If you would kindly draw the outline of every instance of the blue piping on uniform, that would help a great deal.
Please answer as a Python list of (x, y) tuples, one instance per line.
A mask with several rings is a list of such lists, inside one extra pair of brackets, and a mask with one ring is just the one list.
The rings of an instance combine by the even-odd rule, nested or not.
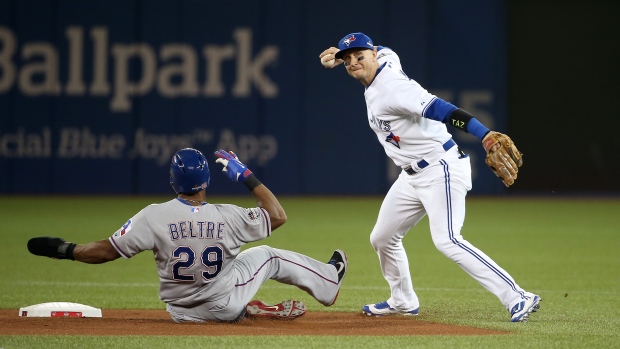
[(495, 273), (502, 279), (510, 286), (512, 290), (518, 293), (524, 298), (524, 294), (522, 291), (518, 291), (514, 283), (510, 281), (510, 279), (499, 271), (491, 264), (468, 247), (459, 242), (454, 236), (452, 228), (452, 212), (451, 203), (450, 180), (450, 176), (447, 162), (443, 159), (439, 161), (443, 165), (445, 177), (446, 197), (447, 201), (448, 217), (448, 223), (449, 235), (450, 239), (453, 243), (467, 252), (473, 256), (480, 261)]
[(367, 90), (374, 81), (378, 75), (383, 69), (387, 64), (387, 62), (384, 63), (384, 64), (379, 67), (375, 75), (371, 81), (368, 86), (366, 86), (365, 90)]

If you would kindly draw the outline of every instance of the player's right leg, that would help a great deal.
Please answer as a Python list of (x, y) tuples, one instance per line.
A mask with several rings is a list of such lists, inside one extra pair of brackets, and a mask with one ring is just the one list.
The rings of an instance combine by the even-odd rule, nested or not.
[(383, 275), (390, 287), (391, 297), (386, 301), (367, 305), (362, 307), (362, 311), (369, 316), (373, 315), (377, 316), (395, 314), (416, 315), (419, 307), (419, 300), (413, 288), (406, 251), (403, 246), (402, 241), (408, 230), (423, 218), (425, 214), (424, 208), (405, 178), (406, 174), (402, 173), (389, 190), (381, 205), (377, 221), (370, 236), (370, 241), (378, 256)]
[[(235, 262), (235, 271), (237, 275), (237, 281), (233, 292), (238, 303), (243, 304), (249, 303), (257, 292), (260, 286), (267, 280), (272, 279), (282, 283), (296, 286), (312, 295), (317, 301), (326, 306), (333, 304), (339, 292), (347, 267), (346, 255), (342, 252), (344, 263), (338, 265), (338, 260), (334, 263), (325, 263), (296, 252), (274, 248), (264, 245), (251, 248), (239, 254)], [(332, 256), (341, 254), (337, 250)]]
[[(248, 303), (246, 309), (247, 316), (257, 318), (263, 317), (288, 320), (296, 318), (305, 314), (306, 312), (306, 305), (299, 301), (288, 300), (275, 305), (270, 305), (259, 300), (255, 300)], [(334, 304), (338, 296), (340, 287), (348, 268), (348, 260), (346, 254), (341, 250), (335, 250), (327, 264), (332, 265), (337, 272), (338, 284), (338, 290), (336, 295), (330, 303), (324, 305), (330, 305)]]

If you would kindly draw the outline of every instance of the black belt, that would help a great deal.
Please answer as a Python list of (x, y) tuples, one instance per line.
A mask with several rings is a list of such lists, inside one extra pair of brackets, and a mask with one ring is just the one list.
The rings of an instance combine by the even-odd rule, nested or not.
[[(408, 175), (412, 175), (416, 173), (416, 171), (411, 167), (409, 167), (404, 169), (405, 171)], [(428, 164), (426, 161), (423, 160), (417, 163), (420, 169), (422, 169), (429, 165)]]
[[(442, 145), (445, 151), (447, 151), (457, 144), (451, 139), (450, 139)], [(417, 167), (421, 169), (420, 170), (428, 166), (429, 164), (428, 162), (423, 159), (422, 161), (417, 162)], [(416, 173), (418, 173), (410, 166), (407, 167), (402, 169), (409, 175), (412, 175)]]

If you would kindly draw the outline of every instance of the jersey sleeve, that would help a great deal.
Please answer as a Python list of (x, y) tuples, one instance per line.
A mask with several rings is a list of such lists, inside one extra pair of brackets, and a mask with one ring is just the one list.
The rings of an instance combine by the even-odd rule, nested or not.
[(235, 242), (239, 245), (264, 239), (271, 235), (271, 224), (268, 212), (264, 209), (259, 207), (251, 208), (244, 208), (233, 205), (223, 205), (219, 208), (227, 212), (222, 212), (224, 217), (227, 217), (227, 220), (233, 233), (232, 237)]
[(390, 87), (389, 99), (387, 104), (391, 111), (396, 115), (409, 116), (413, 114), (423, 117), (426, 115), (428, 107), (431, 106), (437, 97), (430, 93), (420, 85), (412, 79), (405, 78), (394, 81)]
[(387, 63), (385, 69), (389, 69), (398, 78), (390, 79), (389, 86), (385, 86), (390, 90), (387, 102), (387, 106), (394, 115), (409, 116), (415, 114), (420, 116), (424, 116), (427, 109), (437, 97), (430, 93), (414, 80), (409, 78), (402, 69), (399, 57), (394, 51), (387, 47), (381, 46), (377, 46), (377, 59), (380, 67)]
[(147, 209), (145, 208), (132, 217), (115, 232), (109, 239), (114, 248), (125, 258), (129, 258), (145, 250), (151, 250), (154, 248), (155, 240), (154, 234), (149, 224), (148, 220)]
[(389, 62), (395, 68), (399, 70), (403, 70), (402, 69), (399, 57), (394, 51), (387, 47), (381, 46), (377, 46), (377, 59), (379, 66)]

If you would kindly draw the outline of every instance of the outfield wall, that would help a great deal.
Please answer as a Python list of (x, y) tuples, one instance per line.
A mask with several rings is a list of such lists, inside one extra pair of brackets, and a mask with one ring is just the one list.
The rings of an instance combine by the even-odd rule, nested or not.
[[(492, 129), (503, 130), (506, 126), (506, 10), (504, 1), (484, 0), (463, 4), (447, 0), (425, 1), (388, 0), (359, 6), (346, 2), (320, 1), (162, 1), (156, 0), (34, 1), (2, 0), (0, 8), (0, 193), (81, 193), (148, 194), (170, 193), (167, 174), (170, 156), (179, 148), (196, 147), (209, 155), (218, 148), (232, 149), (277, 194), (370, 194), (386, 192), (399, 170), (388, 161), (367, 123), (362, 85), (346, 75), (344, 68), (329, 70), (319, 65), (318, 54), (349, 32), (363, 31), (378, 43), (398, 51), (406, 73), (437, 95), (470, 111)], [(455, 141), (473, 157), (474, 194), (502, 193), (505, 189), (484, 164), (479, 140), (470, 135), (454, 130)], [(230, 185), (211, 161), (212, 193), (245, 192), (243, 186)]]

